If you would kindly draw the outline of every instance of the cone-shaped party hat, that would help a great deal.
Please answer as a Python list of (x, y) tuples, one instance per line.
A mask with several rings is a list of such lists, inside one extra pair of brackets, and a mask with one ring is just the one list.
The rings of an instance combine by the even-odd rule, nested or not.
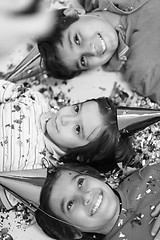
[(38, 48), (36, 44), (34, 47), (29, 53), (21, 62), (11, 73), (6, 79), (11, 81), (16, 82), (16, 81), (32, 77), (41, 74), (45, 71), (43, 66), (42, 65), (40, 54)]
[(1, 189), (0, 195), (3, 203), (4, 204), (6, 208), (11, 208), (12, 205), (7, 195), (7, 191), (8, 192), (12, 194), (21, 202), (22, 202), (29, 207), (34, 211), (38, 208), (41, 189), (47, 175), (47, 170), (46, 168), (44, 169), (24, 170), (23, 171), (17, 170), (19, 171), (0, 172), (0, 183), (1, 187), (3, 187), (3, 190)]
[(148, 109), (144, 108), (128, 107), (117, 107), (117, 116), (118, 128), (122, 136), (123, 134), (130, 135), (131, 135), (145, 128), (150, 125), (159, 121), (160, 121), (160, 109)]

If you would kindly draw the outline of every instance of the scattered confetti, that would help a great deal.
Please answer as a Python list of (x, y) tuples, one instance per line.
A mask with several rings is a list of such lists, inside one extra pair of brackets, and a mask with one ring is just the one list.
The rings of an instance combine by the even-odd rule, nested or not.
[[(125, 175), (128, 167), (132, 167), (138, 169), (143, 167), (148, 164), (154, 164), (159, 162), (160, 156), (160, 122), (156, 122), (158, 123), (152, 125), (141, 131), (133, 135), (133, 147), (136, 153), (132, 160), (127, 164), (126, 169), (120, 169), (119, 171), (115, 171), (110, 172), (105, 175), (106, 181), (114, 187), (118, 186), (119, 182)], [(0, 206), (0, 239), (13, 240), (12, 234), (16, 228), (25, 231), (27, 227), (35, 222), (34, 214), (26, 207), (22, 204), (17, 204), (14, 208), (8, 211), (4, 207)], [(55, 109), (58, 109), (71, 103), (71, 99), (66, 96), (64, 92), (60, 91), (57, 93), (54, 92), (54, 88), (57, 84), (55, 81), (55, 86), (49, 86), (46, 82), (47, 76), (45, 73), (34, 77), (29, 78), (22, 82), (24, 88), (35, 88), (39, 90), (45, 97), (48, 101), (51, 107)], [(152, 102), (150, 99), (141, 97), (134, 93), (130, 97), (120, 85), (115, 85), (112, 93), (111, 98), (117, 106), (130, 106), (147, 108), (160, 109), (160, 106), (157, 104)], [(56, 3), (65, 6), (69, 3), (69, 1), (59, 0), (47, 0), (49, 8), (51, 4)], [(141, 221), (144, 216), (142, 213), (134, 218), (133, 222), (140, 225)], [(127, 240), (125, 236), (121, 231), (119, 237), (120, 239)], [(15, 66), (9, 65), (7, 74), (12, 71)], [(123, 219), (119, 219), (118, 226), (123, 225)], [(5, 77), (4, 73), (0, 71), (0, 77)], [(147, 189), (146, 194), (150, 193), (152, 189)], [(15, 110), (18, 111), (20, 110), (18, 106), (15, 106)], [(139, 194), (137, 197), (137, 200), (143, 197)], [(66, 85), (66, 80), (61, 84)], [(152, 211), (156, 206), (151, 206)], [(123, 209), (122, 210), (127, 214), (127, 210)], [(152, 180), (152, 176), (150, 176), (150, 180)], [(69, 88), (68, 92), (71, 90)], [(5, 142), (0, 145), (5, 144)], [(30, 48), (33, 46), (29, 46)]]

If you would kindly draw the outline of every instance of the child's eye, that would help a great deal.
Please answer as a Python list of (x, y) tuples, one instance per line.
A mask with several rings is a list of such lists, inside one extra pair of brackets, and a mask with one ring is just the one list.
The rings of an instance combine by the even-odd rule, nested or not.
[(82, 186), (84, 181), (84, 178), (80, 178), (80, 180), (79, 178), (77, 184), (79, 189), (81, 189)]
[(77, 114), (79, 111), (79, 106), (77, 105), (75, 105), (74, 109)]
[(67, 209), (69, 212), (72, 207), (74, 203), (73, 199), (72, 201), (69, 201), (67, 205)]
[(74, 38), (75, 43), (78, 45), (80, 45), (80, 41), (78, 35), (76, 34)]
[(81, 129), (80, 128), (79, 124), (78, 126), (77, 124), (75, 128), (76, 134), (79, 134)]
[(82, 56), (80, 60), (81, 66), (84, 67), (86, 66), (86, 60), (84, 56)]

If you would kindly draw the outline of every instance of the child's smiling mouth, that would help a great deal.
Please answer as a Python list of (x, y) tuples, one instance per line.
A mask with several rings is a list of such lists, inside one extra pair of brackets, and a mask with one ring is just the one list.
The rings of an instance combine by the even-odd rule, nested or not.
[(100, 51), (102, 56), (106, 50), (106, 44), (100, 33), (98, 33), (99, 39), (100, 37), (101, 49), (103, 50)]
[(103, 199), (103, 193), (101, 190), (96, 201), (91, 211), (91, 216), (93, 216), (97, 211), (100, 207), (102, 203)]

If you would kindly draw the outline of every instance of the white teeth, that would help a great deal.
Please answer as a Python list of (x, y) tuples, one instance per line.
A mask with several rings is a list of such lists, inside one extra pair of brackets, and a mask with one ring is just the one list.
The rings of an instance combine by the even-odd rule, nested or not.
[(103, 52), (104, 53), (106, 49), (106, 45), (104, 40), (103, 39), (100, 34), (98, 34), (100, 38), (102, 46)]
[(91, 212), (91, 215), (95, 214), (97, 210), (100, 206), (102, 202), (103, 196), (101, 192), (96, 202), (94, 207)]

